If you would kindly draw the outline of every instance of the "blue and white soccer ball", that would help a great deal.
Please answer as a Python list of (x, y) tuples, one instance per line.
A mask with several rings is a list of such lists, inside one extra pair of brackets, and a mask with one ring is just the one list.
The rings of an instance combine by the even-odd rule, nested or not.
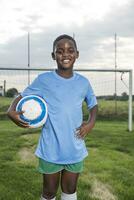
[(24, 121), (29, 123), (30, 128), (37, 128), (43, 126), (45, 123), (47, 119), (48, 113), (47, 105), (44, 99), (36, 95), (30, 95), (23, 97), (18, 103), (16, 107), (16, 111), (24, 111), (24, 113), (20, 115), (20, 118)]

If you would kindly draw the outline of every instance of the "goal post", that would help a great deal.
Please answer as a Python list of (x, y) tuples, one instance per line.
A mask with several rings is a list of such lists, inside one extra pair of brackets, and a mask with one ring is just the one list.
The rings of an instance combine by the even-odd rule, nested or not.
[(133, 117), (132, 110), (132, 101), (133, 101), (132, 97), (133, 93), (132, 95), (133, 87), (132, 88), (133, 84), (133, 80), (132, 76), (133, 78), (133, 73), (131, 72), (134, 72), (130, 69), (76, 69), (76, 71), (83, 71), (87, 72), (92, 71), (96, 72), (94, 71), (98, 72), (96, 71), (103, 72), (116, 72), (125, 73), (129, 73), (129, 93), (128, 108), (128, 130), (131, 132), (133, 129), (133, 122), (132, 115)]
[[(28, 75), (30, 71), (30, 80), (32, 81), (38, 74), (43, 72), (46, 71), (51, 71), (55, 69), (53, 68), (45, 68), (47, 67), (41, 68), (31, 68), (33, 67), (27, 68), (29, 67), (22, 68), (0, 67), (0, 86), (4, 85), (6, 81), (6, 87), (9, 88), (9, 86), (12, 87), (17, 87), (22, 86), (19, 90), (20, 91), (22, 91), (28, 84)], [(128, 76), (127, 81), (128, 88), (127, 86), (128, 96), (128, 130), (131, 132), (133, 128), (132, 117), (133, 116), (132, 109), (133, 93), (132, 95), (133, 86), (133, 82), (132, 75), (133, 73), (131, 69), (118, 69), (120, 68), (112, 69), (101, 68), (103, 69), (96, 68), (98, 69), (92, 68), (75, 68), (74, 66), (74, 71), (81, 73), (85, 75), (89, 75), (89, 71), (90, 73), (89, 80), (93, 72), (95, 76), (97, 76), (93, 84), (93, 89), (94, 87), (94, 83), (95, 85), (99, 78), (100, 80), (99, 86), (100, 85), (102, 81), (101, 78), (101, 73), (111, 73), (114, 75), (117, 73), (126, 74), (127, 72)], [(110, 81), (107, 76), (107, 80), (106, 84), (104, 81), (104, 88)], [(113, 79), (110, 87), (113, 87), (114, 83), (114, 81)], [(110, 90), (109, 88), (106, 90)], [(116, 77), (117, 76), (113, 77), (116, 78)], [(20, 84), (23, 84), (23, 87), (22, 85)]]
[(132, 131), (133, 127), (132, 129), (132, 121), (133, 123), (132, 114), (132, 100), (133, 100), (132, 96), (133, 94), (132, 93), (133, 89), (132, 85), (133, 87), (133, 77), (132, 70), (130, 70), (129, 73), (129, 110), (128, 114), (129, 112), (128, 121), (128, 130), (131, 131)]

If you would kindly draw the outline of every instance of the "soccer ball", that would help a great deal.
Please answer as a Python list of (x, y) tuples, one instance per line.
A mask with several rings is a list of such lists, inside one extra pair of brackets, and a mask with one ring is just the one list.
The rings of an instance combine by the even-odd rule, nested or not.
[(29, 123), (30, 128), (37, 128), (42, 126), (46, 122), (48, 113), (47, 106), (47, 105), (44, 99), (36, 95), (30, 95), (23, 97), (18, 103), (16, 107), (16, 111), (24, 111), (24, 113), (20, 115), (20, 118), (24, 121)]

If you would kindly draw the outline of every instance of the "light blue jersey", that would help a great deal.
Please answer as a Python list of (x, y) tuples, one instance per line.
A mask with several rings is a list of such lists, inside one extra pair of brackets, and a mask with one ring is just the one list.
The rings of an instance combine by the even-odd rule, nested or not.
[(42, 131), (35, 154), (39, 157), (49, 162), (60, 164), (69, 164), (79, 162), (83, 160), (88, 154), (85, 144), (84, 140), (77, 138), (75, 132), (78, 127), (80, 127), (83, 121), (82, 104), (85, 100), (89, 109), (90, 109), (97, 104), (96, 98), (93, 91), (88, 79), (77, 73), (73, 73), (72, 77), (67, 79), (60, 76), (54, 71), (52, 72), (48, 72), (41, 74), (34, 80), (32, 84), (25, 89), (21, 94), (23, 97), (31, 94), (38, 95), (45, 99), (48, 107), (48, 117), (46, 122), (42, 129)]

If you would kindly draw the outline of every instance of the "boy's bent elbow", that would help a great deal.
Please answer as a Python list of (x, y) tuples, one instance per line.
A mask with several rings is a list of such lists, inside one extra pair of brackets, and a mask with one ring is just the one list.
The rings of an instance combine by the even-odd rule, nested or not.
[(89, 110), (92, 111), (98, 112), (98, 104), (95, 105)]
[(6, 110), (6, 114), (9, 118), (11, 115), (12, 111), (15, 111), (16, 110), (16, 106), (18, 102), (19, 102), (22, 97), (21, 95), (18, 95), (13, 101), (7, 111)]

